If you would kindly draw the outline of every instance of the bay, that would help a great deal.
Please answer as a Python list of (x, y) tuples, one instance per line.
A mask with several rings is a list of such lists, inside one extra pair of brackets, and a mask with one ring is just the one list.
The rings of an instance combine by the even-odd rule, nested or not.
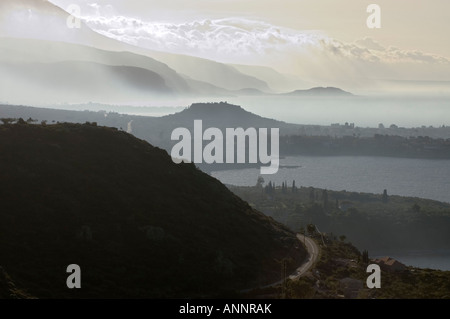
[[(325, 157), (321, 156), (293, 156), (280, 159), (281, 165), (279, 171), (272, 175), (262, 175), (266, 182), (271, 181), (278, 185), (287, 180), (289, 186), (294, 179), (297, 186), (314, 187), (340, 191), (362, 192), (380, 194), (386, 189), (388, 194), (423, 198), (446, 202), (450, 203), (450, 160), (414, 159), (382, 157), (334, 156)], [(255, 168), (251, 169), (229, 170), (212, 172), (212, 176), (227, 184), (242, 186), (255, 186), (261, 170)]]

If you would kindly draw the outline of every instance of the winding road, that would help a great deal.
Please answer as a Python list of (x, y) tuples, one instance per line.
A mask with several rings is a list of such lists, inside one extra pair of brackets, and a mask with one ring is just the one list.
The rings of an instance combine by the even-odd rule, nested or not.
[(297, 238), (303, 243), (305, 244), (307, 250), (309, 255), (308, 260), (304, 263), (298, 268), (296, 269), (295, 273), (289, 276), (290, 279), (293, 280), (297, 279), (302, 276), (308, 271), (310, 270), (317, 260), (319, 255), (319, 247), (314, 240), (301, 234), (297, 234)]
[[(303, 243), (304, 243), (308, 252), (308, 257), (307, 261), (302, 264), (299, 268), (297, 268), (295, 272), (289, 276), (289, 279), (294, 280), (298, 279), (311, 269), (317, 260), (319, 255), (319, 247), (313, 239), (305, 236), (301, 234), (297, 234), (297, 238)], [(263, 286), (257, 288), (266, 288), (276, 286), (282, 284), (284, 280), (281, 280), (274, 283)], [(250, 291), (256, 288), (247, 289), (240, 291), (244, 293)]]

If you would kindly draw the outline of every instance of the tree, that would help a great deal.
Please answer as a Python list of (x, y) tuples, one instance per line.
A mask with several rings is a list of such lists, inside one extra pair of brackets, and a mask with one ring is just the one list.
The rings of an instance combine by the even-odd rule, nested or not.
[(323, 205), (324, 209), (327, 209), (328, 207), (328, 195), (327, 190), (323, 190), (322, 196), (323, 200)]
[(288, 282), (287, 289), (287, 294), (289, 298), (298, 299), (304, 299), (311, 298), (314, 296), (315, 292), (314, 286), (314, 282), (304, 277), (302, 277), (297, 280), (291, 280)]
[(368, 264), (369, 262), (369, 254), (367, 250), (363, 250), (362, 255), (362, 260), (363, 264)]
[(315, 198), (315, 192), (313, 187), (310, 187), (309, 196), (310, 201), (313, 202), (314, 202)]
[(293, 180), (292, 187), (292, 193), (297, 193), (297, 188), (295, 184), (295, 180)]
[(316, 228), (314, 224), (308, 224), (307, 227), (308, 234), (313, 235), (316, 233)]
[(259, 176), (257, 180), (256, 187), (258, 188), (262, 188), (262, 186), (265, 182), (264, 178), (261, 176)]
[(388, 201), (388, 196), (387, 191), (385, 188), (383, 192), (382, 199), (383, 203), (387, 203)]
[(283, 194), (287, 193), (288, 188), (287, 185), (287, 181), (283, 182), (282, 183), (282, 193), (285, 193)]
[(2, 118), (0, 119), (4, 125), (8, 125), (13, 123), (13, 122), (17, 120), (13, 118)]
[(340, 237), (339, 235), (339, 238), (341, 242), (345, 242), (346, 238), (346, 236), (345, 235), (341, 235)]
[(302, 225), (299, 229), (299, 233), (305, 235), (305, 229)]
[(267, 186), (266, 184), (265, 191), (268, 194), (272, 194), (274, 191), (274, 183), (273, 185), (271, 181), (270, 180)]
[(287, 271), (288, 265), (292, 263), (294, 259), (290, 258), (284, 258), (281, 260), (274, 260), (279, 263), (281, 267), (281, 279), (282, 283), (280, 289), (281, 287), (281, 299), (282, 299), (286, 298), (287, 288), (287, 282), (288, 276)]

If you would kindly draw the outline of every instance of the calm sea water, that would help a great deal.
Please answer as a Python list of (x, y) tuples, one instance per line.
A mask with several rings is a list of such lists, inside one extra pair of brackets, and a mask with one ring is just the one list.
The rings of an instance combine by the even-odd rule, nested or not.
[[(328, 157), (306, 156), (297, 156), (281, 159), (281, 165), (298, 166), (297, 168), (280, 168), (277, 174), (263, 176), (266, 182), (272, 181), (279, 185), (286, 180), (289, 185), (295, 180), (297, 186), (316, 187), (339, 191), (344, 190), (349, 191), (381, 194), (387, 188), (388, 194), (426, 198), (450, 203), (450, 160), (411, 159), (379, 157), (333, 156)], [(212, 175), (224, 183), (242, 186), (254, 186), (260, 173), (259, 169), (244, 169), (242, 170), (232, 170), (213, 172)]]

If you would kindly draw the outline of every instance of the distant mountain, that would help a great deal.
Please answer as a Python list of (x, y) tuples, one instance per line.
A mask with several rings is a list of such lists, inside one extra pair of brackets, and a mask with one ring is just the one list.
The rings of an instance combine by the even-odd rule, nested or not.
[[(30, 63), (85, 62), (114, 66), (141, 68), (156, 73), (164, 80), (166, 88), (160, 92), (154, 88), (147, 91), (141, 98), (158, 98), (157, 93), (169, 93), (174, 97), (213, 97), (242, 96), (272, 94), (278, 92), (285, 92), (293, 87), (303, 87), (311, 85), (293, 76), (282, 74), (268, 67), (243, 65), (230, 65), (196, 57), (148, 50), (124, 43), (97, 33), (81, 22), (81, 28), (68, 28), (69, 13), (47, 1), (37, 0), (2, 0), (0, 4), (0, 62), (9, 63), (27, 64), (32, 67)], [(4, 93), (8, 93), (6, 100), (13, 103), (36, 104), (40, 102), (54, 103), (58, 95), (57, 91), (53, 96), (53, 100), (42, 101), (35, 95), (29, 93), (29, 100), (13, 98), (19, 96), (19, 87), (25, 87), (32, 93), (40, 91), (41, 87), (48, 90), (45, 86), (45, 72), (40, 76), (44, 80), (42, 84), (20, 78), (16, 75), (10, 77), (17, 82), (2, 83)], [(112, 103), (109, 97), (121, 95), (122, 99), (114, 103), (133, 103), (140, 102), (133, 99), (136, 88), (128, 86), (118, 88), (113, 84), (110, 91), (98, 98), (89, 93), (84, 96), (82, 90), (77, 91), (77, 99), (72, 101), (67, 98), (58, 102), (76, 103), (93, 101), (100, 103)], [(309, 90), (299, 90), (285, 94), (295, 96), (341, 96), (350, 94), (336, 88), (314, 88)], [(124, 82), (136, 84), (135, 81), (129, 79), (129, 69)], [(99, 79), (106, 88), (110, 78)], [(155, 83), (155, 78), (151, 77), (145, 81)], [(73, 75), (81, 79), (85, 74)], [(120, 76), (120, 72), (113, 72), (115, 77)], [(49, 71), (50, 75), (54, 75), (54, 71)], [(24, 74), (21, 69), (17, 74)], [(59, 80), (54, 78), (49, 82)]]
[(192, 91), (192, 95), (207, 97), (222, 97), (237, 96), (236, 92), (233, 92), (214, 85), (203, 81), (196, 80), (184, 74), (180, 74), (188, 83)]
[(221, 102), (217, 103), (195, 103), (182, 111), (171, 115), (164, 116), (159, 119), (166, 124), (185, 125), (196, 119), (200, 119), (204, 121), (207, 126), (222, 128), (231, 127), (271, 127), (290, 126), (287, 123), (280, 121), (263, 117), (245, 110), (241, 106), (230, 104), (226, 102)]
[[(164, 80), (174, 95), (193, 96), (226, 96), (238, 94), (229, 92), (248, 88), (252, 88), (267, 92), (271, 91), (266, 82), (240, 72), (231, 66), (209, 60), (180, 55), (151, 51), (137, 47), (108, 38), (93, 31), (81, 21), (81, 28), (70, 28), (66, 25), (70, 15), (62, 9), (47, 1), (33, 0), (2, 0), (0, 4), (0, 61), (9, 63), (12, 59), (14, 63), (37, 63), (80, 61), (117, 66), (126, 66), (143, 68), (159, 74)], [(104, 99), (94, 102), (109, 102)], [(125, 87), (122, 95), (127, 96)], [(83, 99), (81, 90), (79, 99)], [(60, 102), (74, 102), (65, 100)], [(87, 96), (84, 102), (88, 102)], [(15, 103), (23, 103), (22, 100)]]
[[(139, 68), (154, 72), (163, 78), (167, 86), (177, 93), (191, 93), (190, 85), (175, 71), (164, 64), (149, 57), (144, 56), (129, 52), (121, 52), (109, 51), (83, 45), (41, 40), (25, 39), (0, 38), (0, 61), (8, 63), (47, 63), (70, 62), (74, 61), (95, 63), (107, 66), (119, 66)], [(103, 81), (107, 82), (106, 77)]]
[(213, 127), (221, 129), (223, 131), (227, 128), (236, 128), (240, 127), (246, 129), (251, 127), (256, 128), (279, 128), (281, 133), (292, 133), (298, 130), (299, 126), (297, 125), (262, 117), (253, 113), (247, 111), (237, 105), (233, 105), (226, 102), (218, 103), (194, 103), (189, 107), (180, 112), (151, 120), (153, 124), (149, 124), (149, 119), (143, 118), (133, 120), (132, 126), (134, 134), (141, 138), (151, 141), (151, 143), (170, 151), (174, 143), (171, 139), (171, 134), (174, 129), (180, 127), (185, 127), (192, 131), (194, 124), (194, 120), (202, 120), (204, 128)]
[(8, 77), (0, 78), (0, 92), (3, 99), (25, 101), (29, 103), (41, 103), (45, 101), (49, 103), (60, 103), (66, 101), (77, 103), (92, 101), (102, 101), (112, 103), (124, 103), (128, 101), (140, 101), (144, 102), (155, 96), (162, 96), (172, 94), (173, 90), (167, 86), (163, 78), (155, 72), (140, 68), (127, 66), (111, 66), (89, 62), (67, 61), (55, 63), (28, 63), (22, 64), (0, 63), (0, 72)]
[(269, 67), (262, 66), (246, 65), (240, 65), (232, 64), (231, 66), (238, 70), (238, 71), (242, 73), (250, 76), (255, 77), (266, 82), (270, 88), (278, 92), (284, 92), (296, 89), (300, 87), (309, 87), (313, 86), (313, 84), (302, 80), (296, 76), (287, 74), (283, 74)]
[(353, 94), (349, 92), (347, 92), (339, 88), (331, 87), (317, 87), (306, 90), (298, 90), (291, 92), (283, 94), (283, 95), (296, 96), (352, 96)]
[[(123, 132), (90, 124), (65, 124), (47, 125), (16, 124), (12, 125), (0, 125), (0, 196), (5, 199), (0, 210), (0, 265), (28, 294), (41, 298), (178, 298), (230, 296), (232, 291), (277, 281), (280, 277), (280, 264), (276, 261), (286, 257), (293, 258), (289, 272), (305, 257), (305, 251), (292, 232), (254, 209), (233, 194), (217, 180), (201, 172), (192, 164), (175, 164), (166, 152)], [(82, 289), (71, 290), (66, 288), (66, 267), (74, 262), (81, 267)], [(3, 278), (0, 273), (0, 292)]]
[(251, 88), (243, 88), (245, 89), (241, 89), (233, 92), (237, 93), (237, 95), (242, 96), (257, 96), (264, 95), (268, 94), (257, 89)]
[[(146, 56), (128, 52), (116, 52), (98, 49), (82, 45), (40, 40), (25, 39), (0, 38), (0, 68), (4, 76), (0, 88), (1, 95), (4, 100), (27, 104), (58, 103), (68, 102), (75, 103), (85, 103), (91, 101), (114, 104), (121, 103), (135, 103), (140, 99), (144, 105), (145, 101), (162, 95), (183, 96), (220, 97), (246, 95), (264, 95), (262, 91), (252, 88), (231, 91), (178, 73), (165, 64)], [(63, 87), (68, 81), (73, 83), (64, 87), (64, 92), (53, 90), (58, 87)], [(156, 85), (155, 78), (161, 78), (164, 83)], [(89, 68), (77, 66), (96, 65), (90, 72)], [(85, 88), (93, 89), (98, 88), (94, 94)], [(25, 91), (26, 95), (18, 94)], [(100, 70), (96, 75), (95, 69)], [(59, 84), (54, 87), (53, 82)], [(122, 86), (117, 85), (122, 82)]]
[(15, 103), (37, 104), (48, 103), (85, 103), (91, 101), (107, 103), (121, 103), (141, 101), (146, 101), (152, 97), (190, 91), (188, 84), (174, 71), (163, 64), (152, 59), (129, 53), (111, 52), (74, 44), (70, 44), (39, 40), (2, 38), (0, 42), (0, 70), (4, 76), (0, 81), (0, 92), (3, 99)]
[(24, 39), (37, 39), (66, 42), (86, 45), (98, 47), (106, 49), (124, 50), (127, 45), (121, 43), (110, 39), (95, 32), (82, 22), (80, 28), (68, 28), (67, 22), (70, 15), (65, 11), (57, 6), (46, 0), (0, 0), (0, 37), (6, 37)]
[(242, 73), (232, 66), (201, 58), (162, 52), (151, 51), (147, 51), (146, 54), (166, 64), (178, 72), (186, 75), (193, 79), (209, 83), (228, 90), (233, 91), (250, 88), (257, 89), (264, 92), (271, 92), (271, 90), (267, 84), (267, 83), (253, 76)]

